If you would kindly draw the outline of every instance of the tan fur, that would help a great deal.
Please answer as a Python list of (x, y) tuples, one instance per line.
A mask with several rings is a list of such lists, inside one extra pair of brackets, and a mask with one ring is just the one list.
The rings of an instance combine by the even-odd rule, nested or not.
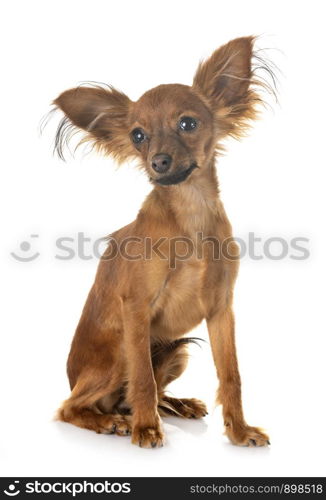
[[(138, 158), (143, 169), (148, 173), (154, 188), (145, 201), (135, 221), (111, 235), (118, 245), (132, 237), (128, 244), (128, 260), (120, 254), (109, 260), (113, 246), (112, 240), (102, 258), (73, 340), (68, 361), (68, 374), (72, 393), (57, 414), (59, 419), (98, 432), (115, 432), (121, 435), (132, 432), (132, 442), (146, 447), (163, 445), (163, 436), (160, 415), (172, 414), (186, 418), (197, 418), (206, 414), (205, 404), (195, 399), (175, 399), (165, 395), (165, 387), (182, 373), (186, 364), (186, 344), (179, 340), (206, 318), (216, 368), (220, 383), (218, 400), (222, 404), (227, 435), (233, 443), (243, 445), (266, 445), (269, 439), (262, 431), (245, 423), (242, 409), (240, 377), (237, 364), (232, 306), (233, 290), (238, 268), (238, 248), (232, 237), (232, 230), (220, 199), (215, 167), (216, 151), (221, 150), (221, 141), (226, 135), (241, 136), (256, 115), (257, 96), (251, 62), (253, 55), (253, 37), (235, 39), (219, 49), (197, 69), (192, 88), (185, 85), (162, 85), (147, 92), (135, 103), (123, 94), (111, 88), (90, 87), (67, 90), (54, 101), (64, 112), (70, 124), (86, 131), (85, 140), (90, 140), (106, 154), (112, 154), (119, 162), (131, 157)], [(191, 164), (196, 166), (186, 179), (178, 184), (160, 185), (162, 175), (153, 170), (153, 156), (164, 153), (171, 156), (171, 165), (167, 175), (182, 174)], [(150, 237), (153, 246), (165, 237), (160, 248), (166, 259), (154, 252), (150, 259), (145, 258), (145, 240)], [(180, 129), (180, 119), (185, 116), (193, 117), (196, 121), (196, 129), (189, 132)], [(194, 252), (185, 259), (175, 258), (182, 254), (183, 238), (191, 242)], [(141, 128), (147, 138), (140, 144), (134, 144), (131, 139), (134, 128)], [(215, 259), (211, 240), (217, 241), (223, 250), (219, 259)], [(61, 128), (57, 140), (58, 148), (63, 141)], [(198, 232), (205, 239), (198, 242)]]

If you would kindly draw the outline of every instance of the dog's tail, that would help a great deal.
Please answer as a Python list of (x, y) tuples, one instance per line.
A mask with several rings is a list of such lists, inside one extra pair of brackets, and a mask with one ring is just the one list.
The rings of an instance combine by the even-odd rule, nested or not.
[(164, 341), (153, 344), (151, 352), (152, 354), (152, 359), (154, 363), (161, 356), (165, 356), (170, 353), (174, 352), (181, 347), (186, 346), (192, 343), (197, 345), (201, 347), (199, 343), (205, 340), (198, 337), (183, 337), (169, 342)]

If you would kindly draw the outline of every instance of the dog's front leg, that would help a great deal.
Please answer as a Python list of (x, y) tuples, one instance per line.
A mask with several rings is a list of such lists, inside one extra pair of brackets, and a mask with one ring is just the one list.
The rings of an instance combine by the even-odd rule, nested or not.
[(163, 435), (160, 418), (157, 410), (158, 404), (157, 389), (152, 366), (150, 346), (150, 318), (148, 309), (135, 301), (130, 299), (124, 301), (123, 310), (124, 337), (128, 379), (128, 383), (127, 400), (132, 408), (132, 443), (136, 444), (142, 447), (158, 447), (163, 445)]
[(220, 384), (218, 394), (218, 403), (222, 404), (223, 408), (223, 415), (226, 434), (232, 443), (239, 445), (250, 446), (264, 446), (269, 444), (268, 436), (262, 432), (259, 428), (253, 427), (246, 424), (243, 414), (241, 398), (241, 381), (238, 366), (236, 352), (234, 328), (234, 316), (231, 307), (218, 312), (211, 317), (207, 319), (208, 330), (215, 364)]

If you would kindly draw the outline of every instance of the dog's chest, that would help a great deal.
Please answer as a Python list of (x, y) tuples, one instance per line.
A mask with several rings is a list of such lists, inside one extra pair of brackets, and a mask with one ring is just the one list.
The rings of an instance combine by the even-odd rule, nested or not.
[(170, 270), (165, 280), (162, 284), (152, 304), (153, 328), (157, 336), (166, 336), (170, 337), (177, 336), (189, 330), (201, 322), (205, 315), (203, 299), (203, 287), (207, 266), (205, 262), (194, 259), (186, 262), (178, 263), (175, 269)]

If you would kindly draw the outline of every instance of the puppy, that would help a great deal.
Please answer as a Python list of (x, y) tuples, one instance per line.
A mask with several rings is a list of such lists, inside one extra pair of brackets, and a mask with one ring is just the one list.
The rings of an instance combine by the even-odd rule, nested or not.
[(103, 154), (112, 156), (119, 162), (137, 158), (153, 186), (135, 221), (112, 234), (98, 268), (97, 274), (73, 339), (67, 367), (71, 393), (58, 412), (58, 419), (100, 433), (131, 434), (132, 443), (145, 447), (160, 447), (164, 440), (161, 417), (168, 414), (186, 418), (199, 418), (206, 415), (206, 404), (196, 399), (175, 399), (166, 394), (166, 386), (184, 371), (187, 359), (187, 344), (195, 339), (183, 336), (205, 319), (219, 382), (218, 401), (222, 406), (226, 434), (233, 444), (248, 446), (265, 446), (269, 443), (268, 436), (258, 428), (247, 425), (243, 413), (241, 399), (241, 384), (236, 353), (232, 302), (234, 285), (238, 270), (238, 248), (232, 237), (232, 230), (220, 199), (215, 166), (216, 157), (222, 149), (221, 142), (228, 136), (239, 138), (244, 134), (250, 121), (256, 118), (256, 106), (261, 100), (257, 92), (264, 84), (254, 76), (253, 61), (254, 37), (244, 37), (233, 40), (215, 51), (209, 59), (199, 65), (191, 86), (177, 84), (161, 85), (148, 91), (135, 102), (112, 87), (94, 86), (73, 88), (64, 92), (53, 102), (65, 115), (56, 135), (56, 147), (60, 157), (68, 134), (76, 128), (86, 132), (84, 140), (91, 141)]

